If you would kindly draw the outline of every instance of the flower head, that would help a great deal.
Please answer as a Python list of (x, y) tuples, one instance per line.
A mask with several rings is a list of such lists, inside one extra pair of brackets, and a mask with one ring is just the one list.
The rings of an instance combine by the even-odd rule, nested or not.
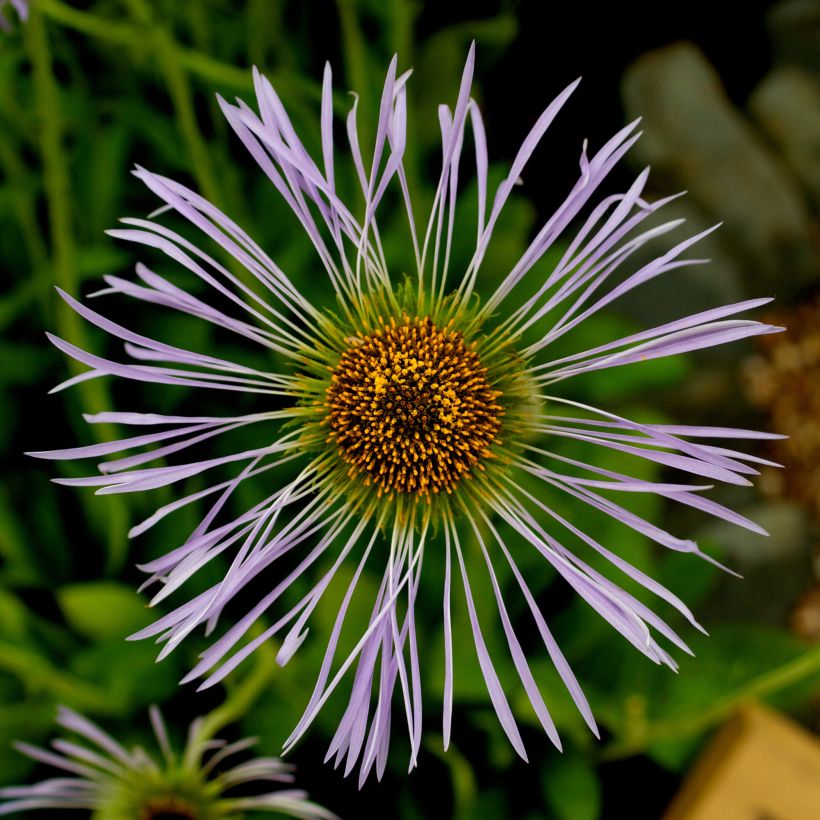
[(11, 23), (6, 13), (6, 6), (10, 5), (14, 9), (21, 20), (25, 22), (28, 18), (29, 10), (27, 0), (0, 0), (0, 29), (6, 31), (10, 31), (11, 27)]
[[(657, 595), (696, 624), (686, 604), (561, 513), (534, 486), (570, 497), (671, 549), (706, 558), (693, 541), (678, 538), (617, 503), (619, 493), (653, 493), (756, 531), (758, 526), (701, 494), (713, 482), (747, 485), (755, 458), (710, 440), (767, 438), (745, 430), (640, 423), (569, 399), (560, 388), (571, 377), (777, 331), (776, 327), (731, 317), (767, 302), (761, 299), (720, 307), (568, 354), (551, 352), (585, 320), (642, 283), (700, 261), (682, 256), (702, 235), (681, 240), (659, 258), (637, 263), (635, 254), (650, 240), (678, 228), (679, 220), (647, 228), (643, 223), (666, 203), (645, 201), (646, 170), (624, 192), (593, 200), (607, 174), (639, 137), (632, 122), (590, 156), (584, 143), (577, 182), (494, 290), (482, 288), (482, 265), (502, 211), (536, 146), (578, 84), (570, 84), (541, 114), (491, 198), (488, 194), (488, 154), (482, 117), (470, 94), (475, 56), (471, 48), (454, 108), (439, 107), (443, 162), (430, 214), (421, 222), (404, 169), (407, 80), (393, 59), (384, 82), (372, 158), (365, 160), (358, 139), (356, 101), (347, 118), (347, 141), (363, 199), (358, 205), (342, 201), (336, 187), (331, 70), (325, 70), (320, 117), (322, 157), (311, 157), (269, 81), (254, 73), (258, 113), (243, 103), (219, 102), (229, 124), (299, 221), (336, 295), (333, 311), (317, 307), (258, 244), (216, 206), (177, 182), (139, 168), (135, 173), (170, 210), (188, 221), (245, 270), (241, 278), (202, 248), (155, 219), (128, 219), (111, 235), (161, 251), (206, 285), (211, 295), (194, 295), (139, 263), (136, 282), (108, 275), (106, 291), (197, 317), (279, 356), (289, 364), (275, 373), (152, 339), (113, 322), (66, 294), (64, 298), (85, 319), (123, 341), (131, 362), (112, 361), (53, 338), (59, 348), (91, 369), (66, 383), (105, 375), (254, 397), (253, 412), (215, 417), (116, 412), (87, 417), (149, 430), (119, 441), (36, 455), (63, 460), (137, 451), (100, 464), (101, 475), (61, 482), (96, 487), (99, 494), (148, 491), (226, 466), (232, 472), (168, 503), (131, 531), (135, 536), (190, 502), (210, 498), (210, 510), (183, 544), (143, 567), (161, 587), (151, 603), (161, 602), (219, 554), (231, 559), (224, 579), (167, 614), (136, 637), (158, 637), (166, 655), (200, 624), (213, 630), (230, 600), (246, 600), (248, 583), (265, 572), (271, 589), (210, 647), (186, 679), (216, 684), (265, 640), (280, 634), (279, 662), (284, 665), (307, 637), (310, 616), (345, 561), (354, 564), (312, 693), (286, 748), (295, 744), (354, 665), (347, 707), (328, 753), (348, 771), (360, 763), (360, 778), (384, 769), (391, 733), (391, 704), (398, 694), (415, 764), (422, 732), (422, 677), (415, 614), (417, 596), (441, 595), (445, 662), (443, 733), (449, 743), (453, 693), (452, 586), (460, 586), (482, 675), (502, 727), (521, 757), (525, 748), (483, 635), (470, 578), (485, 572), (515, 669), (537, 716), (555, 745), (561, 744), (507, 610), (506, 595), (521, 594), (552, 661), (593, 732), (597, 730), (589, 707), (519, 566), (522, 539), (631, 644), (655, 662), (676, 666), (658, 636), (686, 651), (683, 640), (650, 609), (584, 560), (586, 550)], [(697, 483), (651, 482), (559, 453), (561, 440), (577, 441), (695, 476)], [(457, 192), (470, 132), (478, 200), (472, 258), (463, 270), (451, 271)], [(251, 425), (258, 431), (258, 447), (166, 466), (142, 466)], [(355, 645), (340, 652), (349, 607), (366, 567), (381, 577), (368, 623), (355, 625)], [(408, 268), (386, 251), (378, 221), (381, 206), (396, 199), (406, 215)], [(226, 503), (240, 485), (257, 489), (259, 500), (237, 515), (227, 514)], [(295, 598), (293, 584), (316, 564), (324, 567), (308, 594)], [(251, 640), (246, 639), (253, 624), (270, 611), (274, 622)], [(422, 571), (431, 561), (440, 564), (443, 586)], [(536, 267), (563, 242), (556, 265)], [(299, 464), (278, 486), (274, 476)], [(476, 547), (466, 555), (465, 534)]]
[[(59, 710), (57, 724), (77, 736), (76, 740), (57, 739), (52, 742), (53, 752), (23, 743), (16, 744), (20, 751), (37, 762), (58, 768), (72, 776), (48, 779), (35, 785), (0, 789), (0, 815), (40, 809), (88, 809), (97, 820), (159, 820), (165, 818), (216, 820), (241, 816), (246, 812), (273, 810), (284, 815), (311, 820), (332, 820), (334, 815), (308, 800), (304, 791), (288, 788), (248, 795), (249, 789), (268, 788), (271, 782), (288, 784), (293, 781), (292, 767), (275, 758), (256, 758), (235, 764), (232, 759), (254, 746), (255, 739), (249, 738), (230, 743), (207, 737), (203, 732), (204, 722), (201, 718), (191, 723), (185, 748), (179, 756), (171, 745), (162, 716), (156, 707), (151, 707), (150, 716), (161, 757), (149, 754), (139, 746), (129, 750), (85, 717), (65, 708)], [(243, 796), (229, 796), (236, 787), (241, 787)]]

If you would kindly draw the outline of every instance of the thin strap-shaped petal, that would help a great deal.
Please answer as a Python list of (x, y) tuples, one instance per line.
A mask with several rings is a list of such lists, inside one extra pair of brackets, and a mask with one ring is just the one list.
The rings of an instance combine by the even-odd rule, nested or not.
[(78, 713), (66, 707), (60, 707), (58, 710), (57, 723), (62, 726), (81, 735), (97, 745), (126, 766), (131, 762), (131, 758), (127, 751), (115, 740), (94, 723)]
[(451, 612), (451, 556), (450, 527), (444, 527), (446, 557), (443, 604), (444, 651), (445, 655), (444, 672), (443, 707), (443, 747), (446, 752), (449, 746), (452, 724), (453, 696), (453, 644)]
[(457, 532), (453, 526), (452, 531), (453, 541), (460, 568), (470, 622), (472, 627), (473, 639), (482, 673), (492, 704), (504, 731), (518, 755), (527, 762), (527, 756), (523, 743), (508, 702), (487, 649), (479, 623)]
[(485, 226), (488, 170), (489, 165), (486, 134), (480, 111), (475, 101), (471, 99), (469, 108), (475, 149), (477, 184), (477, 242), (480, 242)]
[(484, 557), (505, 634), (514, 664), (524, 687), (525, 691), (538, 719), (551, 741), (560, 749), (560, 740), (554, 723), (543, 700), (528, 664), (509, 617), (492, 563), (484, 541), (474, 519), (470, 515), (470, 520), (475, 534)]
[[(551, 660), (568, 691), (585, 721), (595, 736), (599, 738), (599, 732), (589, 704), (576, 678), (547, 625), (545, 620), (526, 582), (499, 533), (486, 513), (481, 511), (482, 517), (492, 533), (505, 556), (524, 595)], [(558, 749), (561, 748), (559, 739)]]
[[(318, 712), (330, 696), (373, 632), (379, 625), (383, 619), (389, 615), (397, 597), (409, 581), (417, 563), (422, 557), (424, 546), (420, 544), (399, 584), (343, 663), (330, 683), (325, 687), (326, 675), (318, 681), (311, 702), (294, 730), (285, 742), (285, 750), (291, 748), (298, 740), (313, 720)], [(335, 647), (335, 641), (328, 648)], [(322, 693), (319, 684), (324, 689)]]
[(619, 347), (641, 342), (669, 333), (690, 328), (694, 326), (722, 319), (740, 312), (751, 310), (771, 302), (770, 298), (747, 300), (697, 313), (647, 330), (636, 333), (608, 343), (538, 365), (533, 369), (540, 370), (562, 364), (566, 364), (615, 349)]
[(510, 480), (511, 484), (517, 493), (521, 494), (574, 535), (592, 548), (620, 570), (651, 592), (672, 605), (696, 628), (703, 632), (703, 628), (695, 618), (689, 607), (677, 596), (665, 587), (605, 547), (552, 508), (517, 484)]

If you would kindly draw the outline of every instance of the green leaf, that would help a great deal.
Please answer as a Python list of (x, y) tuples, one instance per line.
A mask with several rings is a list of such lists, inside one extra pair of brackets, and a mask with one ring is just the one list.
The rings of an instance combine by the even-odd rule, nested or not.
[(160, 703), (168, 699), (176, 692), (184, 665), (184, 657), (175, 655), (160, 663), (156, 662), (157, 648), (150, 642), (126, 642), (119, 638), (98, 643), (83, 651), (74, 654), (71, 659), (71, 669), (80, 678), (92, 681), (103, 689), (119, 711), (134, 712), (153, 703)]
[(0, 634), (5, 639), (20, 642), (26, 639), (28, 632), (28, 621), (29, 617), (28, 610), (16, 596), (6, 590), (0, 589)]
[(133, 589), (117, 582), (106, 581), (70, 584), (61, 588), (57, 593), (58, 602), (68, 623), (78, 632), (88, 638), (96, 641), (114, 638), (124, 638), (151, 622), (152, 617), (145, 604)]

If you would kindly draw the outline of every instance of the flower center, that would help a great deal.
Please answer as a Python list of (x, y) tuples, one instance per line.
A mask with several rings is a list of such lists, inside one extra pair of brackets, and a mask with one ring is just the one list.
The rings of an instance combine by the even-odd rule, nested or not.
[(140, 820), (197, 820), (197, 815), (193, 808), (176, 796), (170, 795), (152, 799), (145, 805), (140, 813)]
[(442, 491), (450, 493), (455, 485), (475, 469), (483, 469), (480, 461), (490, 457), (489, 447), (497, 441), (504, 409), (496, 402), (502, 393), (490, 387), (486, 370), (472, 346), (467, 344), (460, 333), (448, 327), (439, 330), (430, 319), (404, 317), (401, 321), (392, 320), (346, 349), (333, 373), (327, 393), (329, 440), (335, 442), (343, 459), (350, 465), (349, 476), (363, 475), (365, 484), (376, 483), (380, 494), (396, 492), (429, 497)]

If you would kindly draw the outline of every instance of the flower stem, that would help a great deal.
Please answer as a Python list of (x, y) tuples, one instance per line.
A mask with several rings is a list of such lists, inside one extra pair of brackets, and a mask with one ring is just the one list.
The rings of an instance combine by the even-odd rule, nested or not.
[(660, 741), (675, 740), (695, 735), (707, 730), (727, 717), (744, 703), (766, 697), (809, 677), (820, 673), (820, 647), (814, 647), (796, 658), (752, 680), (717, 700), (714, 704), (695, 715), (646, 723), (639, 732), (627, 732), (625, 736), (611, 742), (602, 752), (601, 758), (605, 760), (619, 759), (639, 753), (653, 743)]
[(146, 0), (128, 0), (128, 4), (139, 24), (148, 29), (150, 41), (174, 108), (178, 128), (185, 144), (186, 154), (191, 171), (202, 194), (219, 208), (225, 210), (210, 155), (196, 120), (193, 97), (187, 72), (178, 59), (176, 45), (169, 30), (153, 19), (152, 11)]
[(32, 650), (6, 642), (0, 641), (0, 669), (17, 677), (24, 685), (31, 696), (41, 693), (45, 693), (58, 702), (62, 701), (80, 709), (100, 714), (116, 714), (122, 711), (123, 703), (106, 691), (72, 675), (47, 661), (44, 656)]
[(37, 218), (37, 192), (27, 184), (27, 172), (18, 150), (12, 147), (11, 141), (0, 140), (0, 168), (8, 182), (9, 192), (16, 202), (14, 210), (28, 258), (33, 269), (33, 277), (22, 283), (18, 290), (19, 300), (12, 302), (11, 306), (6, 298), (0, 308), (0, 329), (11, 322), (23, 308), (28, 308), (32, 297), (37, 300), (44, 321), (50, 320), (52, 300), (51, 282), (48, 267), (48, 252)]
[[(88, 12), (75, 9), (60, 0), (37, 0), (37, 8), (43, 15), (65, 27), (104, 41), (141, 50), (146, 47), (144, 32), (139, 26), (113, 22)], [(175, 43), (170, 43), (172, 57), (185, 69), (211, 84), (238, 91), (251, 91), (253, 87), (250, 71), (246, 68), (230, 65), (201, 52)], [(321, 89), (318, 84), (296, 74), (280, 72), (273, 72), (272, 77), (283, 92), (306, 96), (314, 100), (321, 100)]]
[(343, 49), (342, 52), (345, 66), (346, 80), (350, 88), (358, 89), (360, 96), (358, 119), (359, 125), (358, 130), (363, 156), (367, 156), (369, 150), (372, 146), (372, 134), (369, 125), (374, 121), (371, 114), (373, 101), (371, 93), (366, 49), (356, 10), (356, 0), (336, 0), (341, 27)]
[(475, 809), (478, 791), (475, 775), (468, 761), (457, 747), (451, 744), (447, 751), (443, 751), (443, 738), (439, 735), (433, 735), (427, 739), (425, 745), (428, 750), (442, 760), (446, 764), (450, 771), (454, 804), (453, 809), (453, 820), (468, 820), (475, 815)]
[(200, 732), (200, 737), (203, 742), (213, 738), (221, 729), (245, 715), (256, 700), (266, 688), (276, 668), (276, 652), (272, 643), (269, 641), (259, 646), (254, 652), (255, 666), (242, 681), (230, 689), (225, 701), (205, 717)]

